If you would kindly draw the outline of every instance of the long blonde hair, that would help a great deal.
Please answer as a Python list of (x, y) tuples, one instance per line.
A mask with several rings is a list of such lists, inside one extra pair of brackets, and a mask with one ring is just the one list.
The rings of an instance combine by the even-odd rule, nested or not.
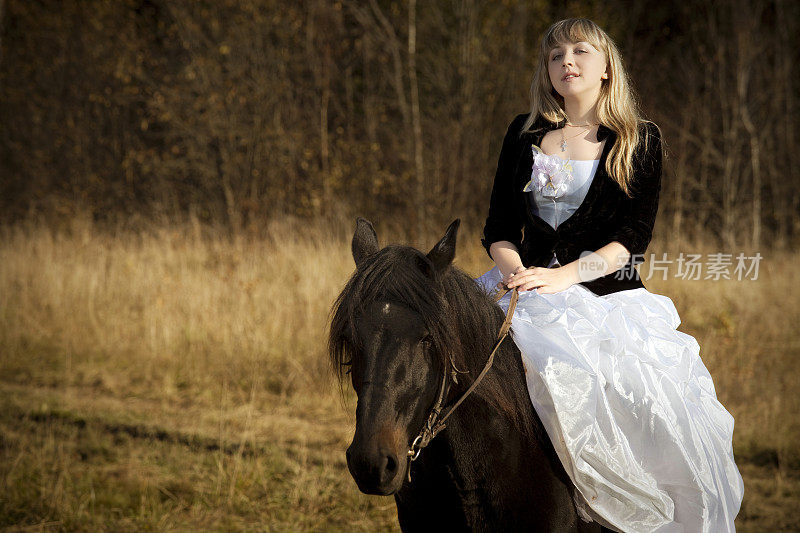
[[(587, 42), (606, 55), (608, 79), (602, 82), (597, 108), (598, 121), (615, 132), (618, 137), (606, 161), (606, 171), (629, 197), (633, 171), (633, 156), (640, 139), (640, 125), (647, 121), (642, 117), (619, 51), (615, 44), (607, 34), (591, 20), (583, 18), (570, 18), (554, 23), (542, 37), (538, 63), (530, 89), (531, 111), (521, 131), (528, 131), (539, 115), (555, 124), (567, 118), (564, 108), (564, 99), (554, 88), (550, 80), (547, 63), (550, 51), (561, 44), (572, 42)], [(645, 138), (645, 152), (647, 143)]]

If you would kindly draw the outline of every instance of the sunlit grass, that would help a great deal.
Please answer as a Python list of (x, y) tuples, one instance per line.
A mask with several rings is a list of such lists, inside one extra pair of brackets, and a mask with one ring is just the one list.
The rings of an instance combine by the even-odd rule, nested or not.
[[(80, 219), (70, 227), (57, 231), (35, 224), (4, 228), (0, 234), (0, 501), (0, 526), (45, 524), (63, 530), (217, 529), (364, 530), (396, 529), (393, 499), (361, 496), (347, 473), (343, 452), (352, 433), (352, 397), (346, 394), (344, 404), (327, 368), (325, 330), (330, 305), (353, 269), (349, 243), (350, 222), (306, 227), (279, 222), (255, 236), (231, 236), (192, 226), (135, 233), (102, 231)], [(736, 418), (735, 449), (745, 476), (747, 498), (738, 524), (753, 531), (799, 525), (788, 509), (799, 502), (797, 439), (800, 435), (800, 347), (797, 254), (764, 252), (758, 281), (645, 281), (651, 291), (671, 296), (683, 320), (680, 330), (697, 337), (721, 401)], [(475, 276), (492, 266), (473, 231), (462, 229), (456, 263)], [(712, 247), (694, 246), (690, 252), (713, 252)], [(432, 235), (424, 244), (430, 247), (438, 236)], [(650, 250), (664, 250), (656, 241)]]

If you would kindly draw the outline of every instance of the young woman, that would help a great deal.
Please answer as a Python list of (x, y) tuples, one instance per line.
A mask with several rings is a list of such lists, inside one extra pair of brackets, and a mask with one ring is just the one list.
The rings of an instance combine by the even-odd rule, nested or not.
[(502, 284), (521, 291), (512, 324), (515, 341), (522, 353), (531, 399), (576, 490), (575, 503), (582, 517), (618, 531), (699, 532), (733, 531), (743, 494), (743, 483), (732, 454), (733, 418), (717, 399), (712, 379), (701, 359), (696, 339), (676, 330), (681, 321), (670, 298), (646, 291), (634, 266), (641, 263), (652, 234), (660, 190), (662, 151), (659, 128), (640, 117), (617, 47), (604, 31), (588, 19), (568, 19), (554, 24), (544, 35), (531, 89), (532, 109), (512, 120), (503, 142), (482, 242), (497, 266), (477, 279), (489, 292)]

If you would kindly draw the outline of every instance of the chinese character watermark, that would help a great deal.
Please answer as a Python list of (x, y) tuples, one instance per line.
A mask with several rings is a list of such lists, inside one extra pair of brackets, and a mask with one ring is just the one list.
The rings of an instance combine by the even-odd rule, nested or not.
[[(734, 257), (732, 253), (709, 253), (705, 255), (705, 262), (702, 254), (681, 253), (674, 259), (668, 259), (666, 253), (662, 253), (659, 259), (651, 252), (646, 270), (647, 274), (643, 279), (648, 280), (658, 276), (665, 281), (669, 276), (670, 267), (674, 262), (675, 268), (671, 277), (686, 280), (745, 280), (757, 280), (759, 271), (759, 265), (763, 256), (758, 251), (754, 255), (748, 256), (741, 252)], [(644, 254), (634, 254), (626, 265), (615, 272), (615, 279), (631, 279), (634, 274), (635, 265), (644, 262)], [(600, 267), (595, 266), (592, 271)]]

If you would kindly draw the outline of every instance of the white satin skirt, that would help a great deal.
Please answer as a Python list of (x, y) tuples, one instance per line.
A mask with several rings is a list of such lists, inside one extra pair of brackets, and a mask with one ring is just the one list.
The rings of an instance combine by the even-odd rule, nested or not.
[[(711, 376), (700, 358), (698, 342), (691, 336), (676, 330), (681, 321), (671, 299), (640, 288), (599, 296), (578, 284), (558, 293), (544, 294), (528, 291), (521, 293), (512, 322), (512, 336), (522, 355), (530, 398), (562, 463), (575, 486), (576, 507), (583, 518), (623, 532), (731, 532), (743, 497), (743, 481), (734, 460), (732, 445), (734, 419), (717, 399)], [(490, 294), (502, 276), (496, 267), (475, 280)], [(507, 311), (510, 294), (498, 302)]]

